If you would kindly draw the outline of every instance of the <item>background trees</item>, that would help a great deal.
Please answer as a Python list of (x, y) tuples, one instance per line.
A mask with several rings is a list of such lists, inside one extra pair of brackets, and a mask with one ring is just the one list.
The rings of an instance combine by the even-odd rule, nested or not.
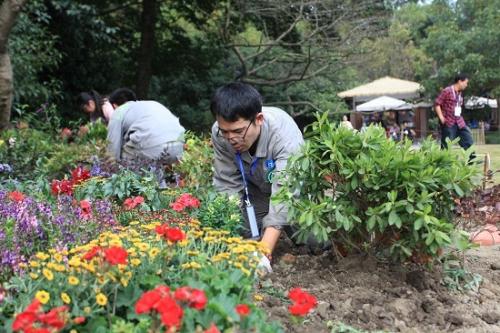
[[(430, 98), (459, 71), (466, 71), (472, 76), (470, 93), (496, 97), (499, 93), (499, 54), (500, 30), (496, 28), (499, 21), (499, 1), (474, 0), (442, 1), (421, 4), (416, 1), (339, 1), (263, 0), (253, 1), (229, 0), (224, 1), (206, 0), (181, 1), (163, 0), (98, 1), (94, 0), (30, 0), (24, 9), (9, 39), (9, 49), (13, 56), (15, 92), (14, 99), (14, 116), (21, 112), (32, 112), (45, 102), (57, 104), (59, 113), (66, 122), (84, 117), (75, 107), (73, 99), (79, 92), (94, 89), (104, 94), (120, 86), (130, 86), (143, 98), (156, 99), (171, 108), (188, 128), (200, 131), (206, 130), (213, 119), (208, 111), (210, 96), (217, 86), (232, 80), (239, 80), (253, 84), (263, 93), (266, 103), (283, 107), (301, 122), (315, 111), (338, 113), (348, 109), (336, 96), (339, 91), (387, 75), (422, 82)], [(5, 120), (10, 118), (5, 106), (0, 114)], [(8, 88), (0, 88), (0, 93), (8, 94)], [(2, 6), (15, 2), (3, 0)]]

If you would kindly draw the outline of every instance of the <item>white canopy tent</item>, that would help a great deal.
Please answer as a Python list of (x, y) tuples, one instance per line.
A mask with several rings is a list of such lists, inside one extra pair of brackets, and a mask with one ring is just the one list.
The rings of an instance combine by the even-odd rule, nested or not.
[(399, 110), (409, 110), (413, 109), (413, 105), (402, 100), (387, 96), (382, 96), (371, 100), (365, 103), (356, 106), (356, 111), (365, 112), (376, 112), (394, 110), (398, 111)]
[(487, 106), (491, 108), (497, 108), (498, 104), (496, 99), (489, 99), (484, 97), (480, 97), (474, 96), (472, 97), (471, 97), (466, 101), (465, 106), (468, 109), (479, 109), (483, 108)]

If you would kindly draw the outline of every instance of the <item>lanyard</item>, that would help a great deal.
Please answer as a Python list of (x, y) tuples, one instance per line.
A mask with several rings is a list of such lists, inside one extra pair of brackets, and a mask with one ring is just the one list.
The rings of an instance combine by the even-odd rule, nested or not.
[[(236, 154), (236, 157), (242, 178), (243, 183), (244, 187), (245, 196), (245, 200), (244, 200), (246, 208), (248, 219), (250, 226), (252, 238), (259, 238), (259, 230), (257, 224), (254, 208), (250, 201), (248, 188), (248, 184), (246, 178), (242, 160), (239, 150)], [(256, 164), (256, 161), (251, 165)], [(252, 171), (252, 165), (250, 170)]]
[(457, 107), (461, 105), (461, 96), (459, 92), (458, 95), (455, 91), (453, 86), (449, 87), (451, 88), (453, 95), (456, 101), (456, 105), (455, 106)]

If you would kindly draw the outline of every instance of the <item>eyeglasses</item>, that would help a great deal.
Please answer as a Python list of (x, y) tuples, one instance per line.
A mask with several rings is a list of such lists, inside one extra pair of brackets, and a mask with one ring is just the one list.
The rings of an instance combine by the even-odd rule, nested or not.
[[(255, 119), (251, 120), (246, 128), (242, 128), (233, 130), (226, 130), (219, 128), (218, 127), (217, 134), (218, 137), (222, 137), (227, 140), (237, 140), (242, 141), (244, 140), (250, 126), (254, 123)], [(229, 135), (233, 134), (233, 136)]]

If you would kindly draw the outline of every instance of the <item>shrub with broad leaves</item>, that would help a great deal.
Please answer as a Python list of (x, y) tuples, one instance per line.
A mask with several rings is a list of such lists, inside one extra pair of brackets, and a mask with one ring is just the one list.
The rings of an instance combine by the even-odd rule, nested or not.
[(453, 219), (454, 200), (469, 193), (474, 185), (475, 168), (468, 165), (468, 153), (461, 150), (441, 150), (439, 145), (430, 140), (425, 140), (418, 149), (413, 148), (410, 141), (399, 143), (387, 139), (384, 130), (378, 127), (370, 127), (363, 133), (355, 132), (329, 123), (325, 113), (306, 132), (307, 141), (300, 154), (290, 159), (282, 181), (284, 185), (274, 200), (284, 202), (288, 208), (291, 222), (298, 225), (302, 236), (312, 233), (320, 240), (332, 240), (341, 254), (350, 251), (377, 252), (402, 260), (415, 256), (430, 259), (439, 255), (442, 248), (456, 241), (464, 241), (465, 235), (455, 230)]

